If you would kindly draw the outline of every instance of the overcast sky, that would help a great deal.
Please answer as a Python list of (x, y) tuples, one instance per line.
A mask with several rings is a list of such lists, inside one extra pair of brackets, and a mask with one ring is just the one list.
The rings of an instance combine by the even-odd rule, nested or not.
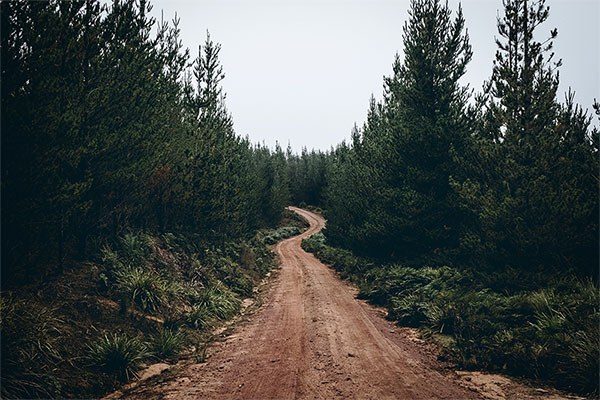
[[(395, 52), (402, 53), (402, 27), (407, 17), (409, 0), (383, 1), (366, 0), (302, 1), (150, 0), (154, 4), (153, 15), (160, 19), (162, 9), (165, 19), (172, 19), (176, 11), (181, 20), (182, 41), (195, 57), (208, 29), (214, 40), (222, 44), (221, 58), (226, 76), (223, 85), (227, 95), (227, 107), (233, 115), (236, 131), (254, 141), (274, 145), (277, 139), (285, 148), (289, 140), (295, 151), (305, 147), (325, 150), (348, 137), (354, 123), (363, 123), (371, 94), (381, 99), (383, 76), (390, 75)], [(556, 26), (560, 32), (554, 46), (558, 57), (562, 58), (560, 97), (571, 86), (576, 92), (576, 100), (590, 110), (594, 98), (600, 98), (600, 0), (548, 0), (550, 18), (540, 29), (547, 32)], [(495, 48), (496, 18), (502, 0), (463, 0), (462, 4), (474, 54), (464, 81), (477, 90), (490, 75)], [(450, 0), (450, 4), (455, 10), (459, 1)]]

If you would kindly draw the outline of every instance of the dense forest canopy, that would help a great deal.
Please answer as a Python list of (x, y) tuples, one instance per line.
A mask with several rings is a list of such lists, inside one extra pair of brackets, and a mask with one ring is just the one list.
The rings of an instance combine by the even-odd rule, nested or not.
[(209, 242), (248, 235), (258, 228), (276, 223), (289, 199), (285, 156), (280, 148), (274, 150), (255, 145), (235, 134), (220, 83), (224, 75), (219, 59), (220, 46), (209, 37), (199, 47), (199, 57), (192, 61), (187, 49), (182, 48), (177, 19), (171, 22), (157, 21), (149, 17), (150, 3), (143, 1), (115, 1), (108, 5), (96, 1), (2, 2), (2, 256), (3, 286), (58, 270), (72, 258), (85, 259), (97, 253), (101, 244), (131, 230), (174, 231), (193, 231)]
[(504, 0), (504, 11), (498, 19), (497, 50), (491, 77), (476, 96), (460, 83), (471, 57), (471, 49), (461, 8), (455, 14), (441, 1), (414, 1), (404, 31), (404, 54), (395, 58), (392, 75), (384, 79), (384, 101), (371, 100), (367, 120), (362, 127), (354, 129), (349, 143), (343, 143), (324, 157), (320, 153), (309, 158), (306, 181), (319, 181), (322, 176), (320, 165), (326, 164), (325, 181), (318, 204), (324, 208), (328, 219), (327, 236), (332, 242), (363, 255), (417, 265), (425, 263), (467, 265), (490, 270), (509, 267), (533, 271), (575, 272), (585, 276), (598, 276), (598, 235), (599, 131), (591, 123), (592, 116), (573, 101), (575, 95), (570, 91), (563, 96), (557, 93), (560, 61), (552, 51), (557, 32), (555, 28), (545, 37), (539, 32), (550, 11), (544, 1)]
[(332, 241), (366, 255), (418, 263), (425, 259), (441, 263), (465, 263), (488, 267), (572, 269), (588, 275), (596, 273), (598, 261), (598, 130), (590, 125), (591, 116), (567, 93), (563, 102), (557, 92), (560, 62), (551, 49), (557, 30), (544, 37), (537, 34), (549, 11), (543, 1), (504, 1), (504, 12), (498, 21), (497, 51), (490, 79), (476, 96), (460, 82), (473, 55), (461, 9), (455, 15), (440, 1), (414, 1), (404, 31), (404, 54), (395, 58), (392, 75), (385, 78), (383, 102), (371, 99), (366, 123), (352, 131), (351, 140), (328, 152), (302, 150), (301, 154), (254, 145), (235, 134), (220, 83), (224, 76), (219, 60), (220, 46), (207, 37), (194, 61), (181, 43), (178, 20), (157, 22), (147, 14), (152, 6), (147, 2), (2, 2), (2, 119), (3, 271), (5, 284), (38, 270), (48, 272), (74, 258), (85, 259), (96, 251), (99, 244), (132, 229), (198, 232), (207, 242), (242, 236), (277, 220), (285, 203), (323, 205), (329, 219), (328, 235)]

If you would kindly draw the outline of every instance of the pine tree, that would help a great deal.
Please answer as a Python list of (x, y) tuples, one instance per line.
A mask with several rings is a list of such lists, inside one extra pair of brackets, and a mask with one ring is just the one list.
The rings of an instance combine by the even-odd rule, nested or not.
[(381, 109), (372, 101), (368, 124), (365, 128), (362, 160), (365, 164), (356, 168), (369, 170), (371, 187), (362, 195), (371, 199), (362, 231), (364, 241), (362, 250), (368, 252), (372, 249), (396, 258), (413, 258), (440, 252), (457, 244), (460, 228), (460, 212), (453, 203), (450, 177), (460, 173), (454, 158), (466, 149), (470, 131), (465, 116), (468, 89), (458, 83), (471, 57), (471, 48), (464, 27), (464, 19), (460, 8), (454, 19), (450, 9), (440, 1), (420, 0), (411, 2), (410, 18), (404, 28), (405, 55), (403, 61), (397, 56), (394, 65), (394, 74), (385, 81), (385, 101)]
[(2, 246), (3, 285), (41, 277), (48, 273), (60, 273), (62, 265), (76, 257), (85, 258), (96, 255), (99, 247), (90, 245), (113, 240), (125, 231), (136, 229), (167, 231), (193, 231), (203, 242), (216, 242), (249, 235), (255, 229), (273, 223), (286, 203), (286, 183), (281, 170), (282, 153), (266, 151), (267, 166), (277, 178), (264, 191), (270, 195), (268, 216), (257, 206), (257, 189), (262, 183), (257, 160), (264, 156), (248, 142), (235, 134), (231, 117), (224, 104), (225, 94), (220, 86), (224, 75), (219, 59), (220, 46), (208, 37), (197, 60), (190, 64), (189, 53), (180, 43), (178, 21), (158, 23), (148, 15), (151, 7), (147, 1), (131, 2), (116, 0), (109, 4), (89, 0), (68, 2), (1, 2), (2, 100), (2, 192), (3, 207)]
[(599, 165), (594, 159), (589, 127), (590, 119), (581, 109), (573, 105), (573, 96), (569, 94), (563, 106), (556, 101), (560, 60), (554, 62), (553, 43), (558, 31), (552, 30), (547, 40), (540, 42), (535, 39), (535, 31), (548, 17), (549, 9), (543, 0), (504, 0), (505, 13), (498, 21), (498, 48), (491, 80), (485, 87), (477, 135), (480, 145), (480, 169), (486, 172), (458, 187), (466, 205), (477, 215), (479, 228), (465, 235), (463, 245), (486, 265), (517, 265), (523, 268), (576, 267), (589, 271), (597, 255), (593, 249), (597, 236), (598, 203), (593, 176)]

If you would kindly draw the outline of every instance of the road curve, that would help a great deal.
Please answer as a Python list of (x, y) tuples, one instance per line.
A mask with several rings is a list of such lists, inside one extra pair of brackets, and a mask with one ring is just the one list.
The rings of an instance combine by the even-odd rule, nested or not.
[(144, 385), (126, 396), (130, 398), (203, 399), (441, 399), (457, 399), (476, 398), (475, 393), (460, 386), (454, 378), (439, 372), (435, 365), (434, 357), (416, 349), (414, 343), (390, 330), (390, 324), (373, 308), (354, 298), (355, 290), (339, 279), (333, 271), (301, 248), (301, 240), (319, 231), (325, 226), (324, 218), (314, 213), (291, 207), (311, 224), (309, 229), (301, 234), (278, 243), (275, 248), (281, 263), (281, 268), (261, 308), (246, 322), (237, 327), (232, 335), (211, 349), (209, 362), (184, 366), (171, 377), (160, 384)]

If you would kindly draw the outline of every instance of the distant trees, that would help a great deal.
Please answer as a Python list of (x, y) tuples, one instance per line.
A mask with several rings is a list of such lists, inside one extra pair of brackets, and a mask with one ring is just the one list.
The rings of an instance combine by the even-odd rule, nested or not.
[(98, 250), (98, 245), (130, 229), (168, 231), (187, 230), (197, 232), (207, 242), (247, 235), (256, 228), (275, 223), (288, 199), (285, 169), (281, 162), (282, 152), (254, 146), (234, 133), (232, 120), (226, 109), (220, 82), (224, 75), (218, 57), (220, 48), (208, 36), (196, 61), (191, 61), (179, 38), (178, 21), (158, 23), (149, 17), (150, 3), (115, 0), (109, 5), (91, 1), (1, 2), (2, 31), (2, 281), (4, 286), (62, 269), (62, 265), (75, 257), (86, 258)]
[(590, 125), (591, 117), (574, 102), (570, 91), (562, 104), (557, 99), (559, 61), (555, 60), (552, 45), (556, 29), (541, 43), (536, 29), (547, 19), (549, 10), (543, 0), (504, 0), (504, 12), (498, 20), (498, 47), (491, 79), (473, 102), (469, 103), (470, 91), (459, 82), (472, 55), (460, 8), (453, 18), (446, 4), (438, 0), (413, 0), (409, 19), (404, 29), (404, 58), (396, 57), (392, 76), (385, 79), (384, 101), (379, 103), (372, 98), (365, 126), (353, 129), (351, 143), (343, 143), (328, 156), (323, 204), (328, 218), (327, 235), (333, 243), (350, 248), (359, 254), (401, 261), (414, 265), (452, 263), (494, 268), (509, 266), (530, 270), (539, 269), (573, 270), (586, 275), (597, 275), (598, 257), (598, 130)]
[(292, 201), (296, 204), (304, 203), (314, 205), (321, 204), (323, 192), (325, 185), (325, 177), (328, 159), (327, 154), (322, 152), (313, 150), (309, 152), (306, 148), (303, 148), (300, 155), (294, 154), (289, 146), (286, 152), (288, 179), (290, 183), (290, 193)]

